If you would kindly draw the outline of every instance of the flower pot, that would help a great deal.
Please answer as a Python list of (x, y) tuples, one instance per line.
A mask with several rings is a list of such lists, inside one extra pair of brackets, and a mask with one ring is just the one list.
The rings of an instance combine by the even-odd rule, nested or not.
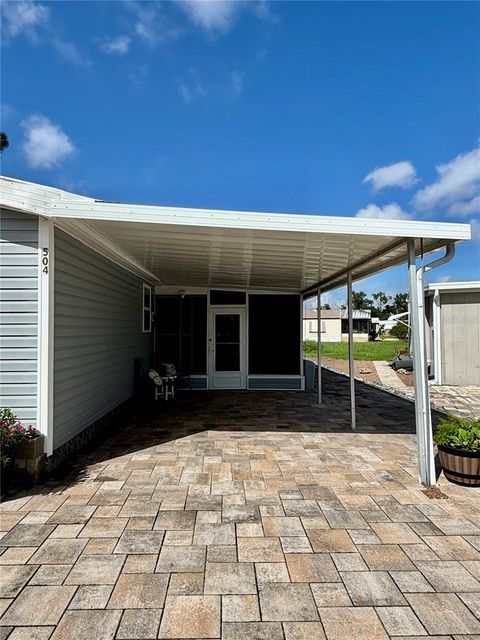
[(40, 435), (29, 442), (27, 442), (22, 445), (17, 449), (16, 456), (17, 458), (26, 459), (33, 459), (43, 455), (44, 451), (44, 435)]
[(438, 445), (438, 450), (439, 460), (446, 478), (453, 483), (466, 486), (480, 486), (480, 452), (467, 451), (443, 445)]

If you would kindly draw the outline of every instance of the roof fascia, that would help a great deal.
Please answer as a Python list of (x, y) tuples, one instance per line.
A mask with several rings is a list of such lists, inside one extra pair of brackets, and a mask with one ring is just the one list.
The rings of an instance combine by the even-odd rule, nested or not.
[(480, 281), (461, 281), (459, 282), (444, 282), (430, 283), (425, 286), (425, 291), (432, 292), (437, 290), (441, 292), (456, 291), (472, 291), (472, 292), (480, 290)]
[(334, 235), (362, 235), (413, 238), (427, 238), (449, 240), (468, 240), (471, 236), (469, 224), (400, 220), (384, 220), (343, 217), (274, 213), (270, 213), (164, 207), (145, 205), (133, 205), (95, 201), (70, 201), (63, 199), (52, 204), (52, 215), (63, 218), (76, 218), (116, 222), (125, 222), (246, 229), (333, 234)]

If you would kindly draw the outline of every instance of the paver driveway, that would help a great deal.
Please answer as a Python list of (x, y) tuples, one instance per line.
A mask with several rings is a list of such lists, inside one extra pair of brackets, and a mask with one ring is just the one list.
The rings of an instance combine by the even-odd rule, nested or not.
[(194, 393), (159, 407), (156, 414), (133, 417), (101, 443), (71, 463), (56, 482), (6, 502), (1, 506), (0, 575), (0, 638), (38, 640), (84, 640), (162, 638), (282, 639), (377, 640), (388, 638), (480, 638), (480, 492), (440, 482), (445, 498), (431, 500), (416, 482), (413, 409), (410, 403), (359, 384), (359, 433), (349, 433), (346, 381), (335, 374), (325, 373), (325, 405), (316, 407), (314, 393)]

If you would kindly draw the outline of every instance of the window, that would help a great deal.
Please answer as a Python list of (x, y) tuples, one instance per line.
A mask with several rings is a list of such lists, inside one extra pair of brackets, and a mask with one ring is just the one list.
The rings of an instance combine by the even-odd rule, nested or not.
[(210, 293), (210, 305), (246, 305), (246, 293), (239, 291), (211, 290)]
[(143, 295), (142, 318), (142, 329), (144, 333), (151, 333), (152, 315), (152, 293), (151, 286), (143, 283)]

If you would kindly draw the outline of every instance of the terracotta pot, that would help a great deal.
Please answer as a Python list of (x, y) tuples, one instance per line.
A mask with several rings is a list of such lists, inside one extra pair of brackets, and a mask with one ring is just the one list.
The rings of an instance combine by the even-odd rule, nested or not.
[(446, 478), (452, 482), (460, 485), (471, 486), (480, 486), (480, 452), (467, 451), (443, 445), (438, 445), (438, 450), (439, 460)]
[(16, 453), (16, 458), (25, 459), (33, 459), (43, 455), (44, 451), (44, 435), (40, 435), (32, 440), (31, 442), (25, 443), (20, 447), (18, 449)]

